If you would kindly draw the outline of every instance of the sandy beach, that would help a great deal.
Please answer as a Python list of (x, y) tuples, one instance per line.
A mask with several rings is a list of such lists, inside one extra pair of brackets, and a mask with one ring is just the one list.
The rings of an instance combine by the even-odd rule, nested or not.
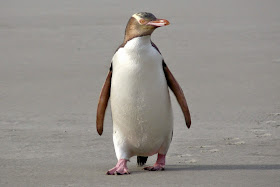
[[(14, 1), (0, 1), (0, 187), (21, 186), (25, 187), (52, 186), (211, 186), (280, 186), (280, 180), (280, 1), (244, 0), (212, 0), (202, 1), (188, 0), (183, 3), (166, 1), (125, 1), (119, 2), (111, 0), (97, 2), (88, 0), (75, 1), (71, 0), (50, 1), (39, 0)], [(98, 98), (115, 50), (122, 42), (126, 24), (131, 15), (143, 11), (151, 12), (159, 18), (168, 19), (171, 24), (154, 32), (151, 39), (158, 46), (170, 69), (182, 87), (186, 96), (192, 117), (192, 127), (187, 129), (179, 106), (173, 94), (171, 96), (174, 115), (174, 136), (166, 159), (166, 170), (161, 172), (148, 172), (137, 166), (135, 157), (127, 164), (132, 175), (124, 176), (106, 176), (106, 171), (114, 166), (117, 161), (113, 147), (111, 110), (109, 106), (106, 115), (103, 136), (98, 136), (95, 127), (95, 117)], [(148, 158), (147, 165), (152, 165), (156, 159), (156, 155)]]

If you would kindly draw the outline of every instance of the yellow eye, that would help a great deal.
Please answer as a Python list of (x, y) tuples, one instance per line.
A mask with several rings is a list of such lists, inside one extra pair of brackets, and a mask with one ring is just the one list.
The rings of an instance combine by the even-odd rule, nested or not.
[(140, 18), (139, 23), (143, 25), (144, 24), (147, 22), (143, 19), (141, 19)]

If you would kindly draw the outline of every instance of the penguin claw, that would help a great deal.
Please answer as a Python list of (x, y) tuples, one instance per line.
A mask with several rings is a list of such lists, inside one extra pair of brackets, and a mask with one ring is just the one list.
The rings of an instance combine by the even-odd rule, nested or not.
[(150, 167), (145, 167), (142, 169), (147, 170), (151, 170), (149, 169), (153, 166), (148, 166)]
[(116, 172), (115, 171), (116, 175), (126, 175), (131, 173), (127, 171), (126, 171), (122, 173), (117, 171)]
[(106, 172), (108, 173), (105, 174), (110, 175), (119, 175), (130, 174), (126, 165), (127, 160), (123, 159), (120, 159), (115, 167), (113, 168)]
[(115, 173), (110, 173), (110, 171), (107, 171), (106, 175), (115, 175)]
[(162, 171), (166, 169), (164, 169), (165, 165), (165, 155), (159, 154), (158, 153), (158, 157), (156, 163), (152, 166), (142, 168), (145, 170), (152, 171)]
[(130, 174), (130, 172), (126, 169), (114, 168), (108, 171), (107, 172), (106, 174), (109, 175), (123, 175)]
[(153, 171), (164, 171), (165, 170), (164, 166), (158, 165), (153, 165), (155, 166), (151, 166), (143, 168), (144, 170)]

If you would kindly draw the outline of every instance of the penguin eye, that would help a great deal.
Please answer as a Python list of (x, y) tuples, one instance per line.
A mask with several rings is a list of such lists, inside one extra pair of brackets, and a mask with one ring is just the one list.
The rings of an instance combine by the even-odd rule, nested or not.
[(146, 20), (142, 19), (141, 20), (140, 18), (139, 23), (142, 25), (146, 23)]

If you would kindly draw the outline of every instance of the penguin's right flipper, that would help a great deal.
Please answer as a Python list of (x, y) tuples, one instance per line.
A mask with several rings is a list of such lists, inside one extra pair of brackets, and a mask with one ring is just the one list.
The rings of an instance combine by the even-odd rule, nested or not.
[(96, 121), (96, 125), (97, 131), (99, 135), (102, 135), (103, 131), (103, 125), (104, 121), (105, 113), (108, 103), (110, 96), (111, 81), (112, 75), (112, 63), (111, 66), (104, 84), (101, 91), (98, 104), (97, 110)]
[(181, 108), (184, 115), (186, 124), (189, 129), (191, 125), (191, 118), (189, 110), (186, 99), (185, 98), (184, 94), (179, 84), (167, 66), (163, 60), (163, 68), (164, 72), (167, 82), (168, 85), (173, 92)]

